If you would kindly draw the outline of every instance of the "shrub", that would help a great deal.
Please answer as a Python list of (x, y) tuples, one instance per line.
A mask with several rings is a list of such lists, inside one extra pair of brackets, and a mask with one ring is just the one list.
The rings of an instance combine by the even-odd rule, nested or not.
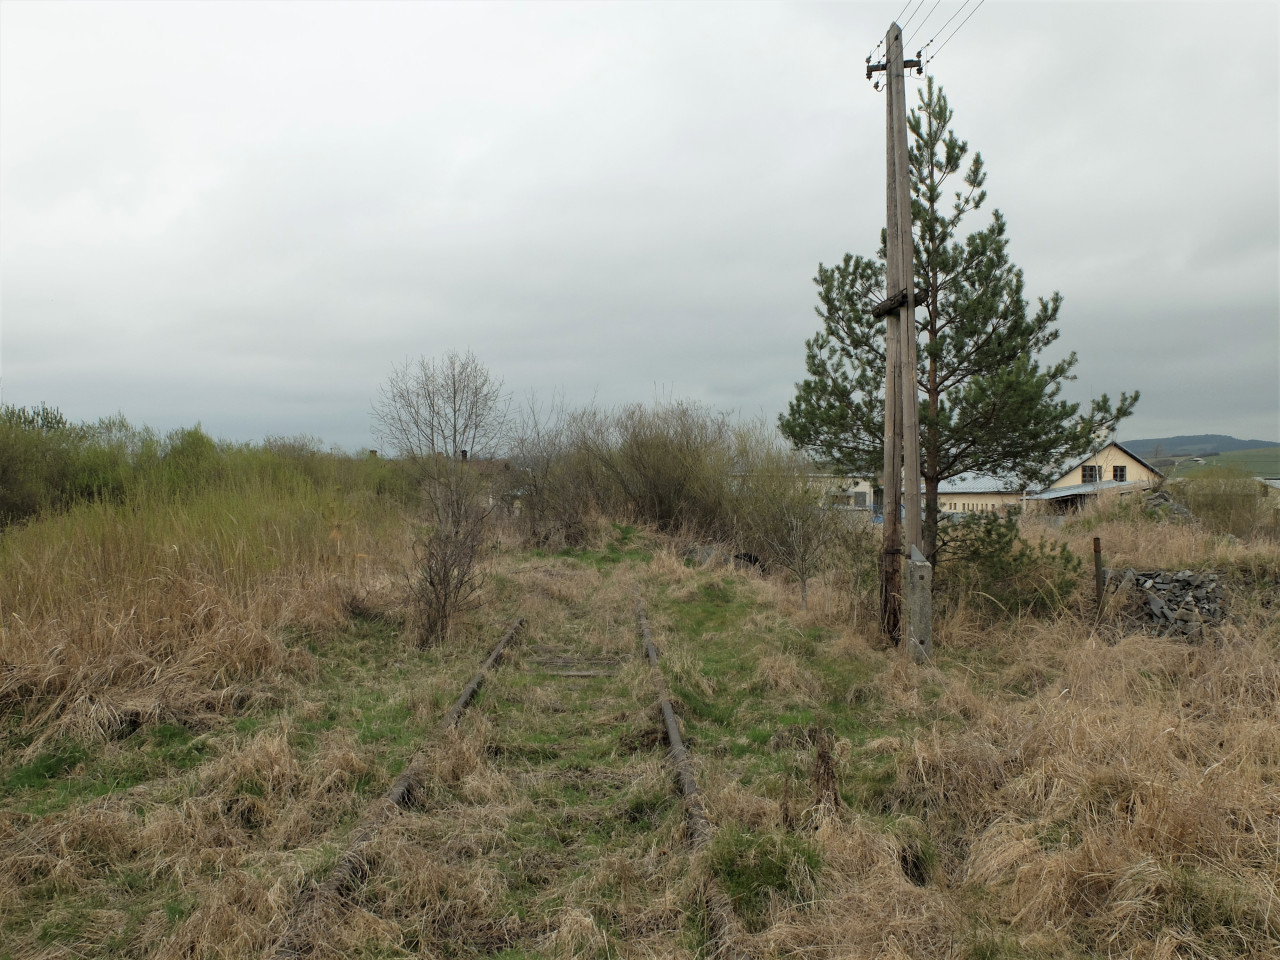
[(1214, 533), (1231, 535), (1244, 539), (1260, 536), (1277, 536), (1280, 532), (1280, 517), (1257, 480), (1241, 468), (1230, 464), (1205, 468), (1170, 486), (1170, 492)]
[(596, 462), (607, 485), (601, 489), (604, 511), (616, 514), (626, 511), (635, 519), (652, 523), (665, 532), (690, 531), (700, 536), (723, 537), (731, 532), (727, 495), (734, 466), (734, 436), (727, 417), (691, 401), (665, 401), (648, 407), (637, 403), (607, 415), (583, 420), (577, 433), (577, 444)]
[(440, 527), (418, 537), (413, 544), (414, 563), (409, 583), (417, 624), (419, 646), (430, 646), (446, 641), (457, 619), (475, 601), (484, 581), (483, 570), (479, 563), (487, 535), (482, 520), (463, 522), (451, 528)]
[(0, 422), (0, 524), (9, 524), (26, 518), (36, 513), (49, 502), (49, 489), (43, 456), (43, 439), (30, 431), (6, 422)]
[(160, 482), (165, 492), (171, 495), (188, 493), (214, 483), (225, 475), (225, 464), (223, 456), (216, 443), (198, 425), (194, 427), (176, 429), (166, 436), (161, 448), (160, 464), (158, 469)]
[(738, 472), (734, 479), (730, 503), (736, 542), (749, 552), (791, 573), (801, 585), (802, 608), (807, 609), (807, 582), (822, 570), (829, 559), (827, 552), (844, 518), (822, 508), (823, 491), (810, 479), (815, 466), (804, 455), (792, 449), (773, 431), (760, 425), (739, 431), (737, 455)]
[(1077, 588), (1083, 563), (1064, 543), (1046, 541), (1043, 536), (1034, 547), (1020, 534), (1018, 510), (1011, 510), (1008, 515), (971, 513), (948, 530), (948, 558), (943, 566), (944, 582), (956, 590), (957, 594), (992, 612), (1045, 614), (1058, 610)]
[(872, 524), (865, 514), (833, 511), (831, 541), (828, 548), (831, 568), (834, 572), (834, 584), (839, 594), (848, 605), (846, 617), (854, 627), (864, 620), (874, 622), (878, 616), (879, 593), (879, 572), (881, 537), (880, 529)]
[(72, 455), (72, 438), (67, 419), (56, 409), (43, 404), (32, 408), (8, 406), (0, 407), (0, 525), (24, 520), (49, 507), (61, 505), (67, 501)]
[(87, 445), (81, 447), (71, 459), (65, 491), (66, 501), (106, 499), (119, 500), (124, 497), (130, 481), (131, 468), (126, 451), (117, 446)]
[(510, 461), (513, 471), (506, 492), (507, 503), (517, 506), (516, 521), (527, 544), (538, 547), (580, 547), (587, 540), (590, 530), (589, 518), (600, 508), (602, 484), (597, 465), (585, 452), (581, 437), (590, 430), (593, 419), (591, 412), (572, 414), (558, 396), (544, 406), (531, 396), (520, 416), (511, 441)]
[(34, 433), (49, 434), (65, 430), (70, 426), (67, 418), (56, 408), (42, 403), (31, 408), (15, 407), (10, 405), (0, 406), (0, 424), (14, 427)]

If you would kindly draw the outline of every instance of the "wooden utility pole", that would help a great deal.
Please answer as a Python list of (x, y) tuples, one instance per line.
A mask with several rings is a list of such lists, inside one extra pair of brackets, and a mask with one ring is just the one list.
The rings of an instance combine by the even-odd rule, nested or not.
[[(902, 406), (900, 393), (901, 331), (898, 311), (892, 310), (885, 315), (886, 335), (886, 360), (881, 581), (881, 625), (883, 634), (896, 646), (901, 634), (902, 588), (902, 545), (900, 518), (900, 502), (902, 474)], [(901, 289), (898, 283), (900, 246), (897, 241), (898, 215), (897, 167), (893, 150), (895, 127), (890, 99), (886, 131), (888, 147), (887, 180), (886, 288), (890, 298)], [(892, 48), (891, 44), (885, 58), (892, 74)], [(901, 38), (898, 30), (897, 58), (901, 63)], [(890, 30), (890, 38), (898, 28), (895, 22)]]
[(868, 67), (868, 74), (884, 69), (887, 83), (886, 166), (886, 300), (872, 313), (886, 317), (886, 355), (883, 542), (881, 568), (881, 623), (884, 634), (896, 646), (901, 640), (903, 555), (913, 547), (922, 548), (918, 406), (916, 377), (917, 347), (914, 313), (914, 255), (908, 161), (904, 70), (907, 65), (919, 68), (919, 61), (904, 62), (901, 28), (894, 22), (887, 32), (885, 63)]
[(917, 338), (914, 314), (914, 247), (913, 240), (902, 33), (895, 22), (889, 29), (887, 61), (892, 65), (888, 72), (887, 111), (893, 140), (889, 152), (894, 170), (892, 187), (896, 193), (897, 229), (896, 233), (898, 274), (891, 290), (904, 292), (906, 298), (899, 312), (901, 347), (900, 361), (903, 443), (904, 553), (909, 555), (912, 547), (922, 549), (921, 487), (919, 444), (919, 410), (917, 384)]

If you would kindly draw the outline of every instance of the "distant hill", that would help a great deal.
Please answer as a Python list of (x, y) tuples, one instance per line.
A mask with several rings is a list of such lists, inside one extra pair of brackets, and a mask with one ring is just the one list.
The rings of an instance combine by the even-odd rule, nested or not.
[(1254, 450), (1271, 447), (1280, 447), (1280, 443), (1260, 440), (1241, 440), (1225, 435), (1194, 435), (1121, 441), (1122, 445), (1136, 455), (1145, 459), (1153, 457), (1200, 456), (1215, 453), (1227, 453), (1240, 450)]

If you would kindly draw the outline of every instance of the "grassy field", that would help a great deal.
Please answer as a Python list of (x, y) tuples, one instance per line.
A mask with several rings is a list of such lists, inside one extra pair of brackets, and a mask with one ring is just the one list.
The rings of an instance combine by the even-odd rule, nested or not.
[(1190, 460), (1182, 460), (1175, 469), (1170, 471), (1170, 476), (1186, 477), (1190, 478), (1207, 468), (1225, 467), (1237, 470), (1250, 476), (1271, 477), (1280, 477), (1280, 447), (1263, 447), (1229, 452), (1203, 458), (1204, 464), (1198, 464)]
[[(731, 896), (749, 957), (1036, 959), (1280, 956), (1280, 637), (1273, 606), (1280, 594), (1280, 551), (1272, 541), (1236, 542), (1190, 526), (1102, 513), (1043, 530), (1087, 557), (1097, 535), (1114, 566), (1218, 569), (1230, 584), (1230, 619), (1195, 645), (1093, 619), (1084, 594), (1050, 619), (996, 620), (957, 600), (938, 618), (936, 660), (919, 667), (882, 648), (844, 577), (819, 578), (803, 611), (796, 584), (755, 571), (687, 564), (680, 541), (607, 522), (584, 548), (549, 554), (506, 541), (491, 558), (484, 602), (450, 644), (421, 650), (403, 639), (407, 516), (396, 502), (311, 487), (281, 496), (249, 487), (134, 516), (98, 503), (9, 532), (0, 542), (3, 739), (0, 743), (0, 957), (263, 957), (288, 927), (302, 898), (343, 853), (356, 822), (424, 745), (432, 773), (414, 809), (390, 819), (375, 841), (365, 884), (310, 932), (317, 956), (693, 958), (709, 951), (697, 893), (710, 876)], [(717, 835), (706, 851), (689, 851), (633, 610), (644, 599)], [(438, 735), (437, 721), (515, 616), (529, 625), (455, 732)]]

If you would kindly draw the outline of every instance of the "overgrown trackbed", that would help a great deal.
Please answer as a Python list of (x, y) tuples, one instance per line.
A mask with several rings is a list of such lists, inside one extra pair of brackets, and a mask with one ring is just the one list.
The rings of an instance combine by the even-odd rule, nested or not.
[[(498, 917), (470, 916), (471, 923), (452, 923), (447, 930), (418, 931), (419, 942), (446, 937), (481, 952), (560, 947), (574, 950), (670, 935), (711, 956), (739, 957), (740, 928), (729, 901), (713, 876), (685, 883), (688, 901), (672, 910), (670, 864), (687, 871), (685, 852), (705, 851), (713, 831), (696, 784), (695, 766), (683, 744), (642, 602), (630, 643), (650, 669), (649, 697), (636, 701), (636, 653), (626, 654), (626, 636), (592, 641), (574, 616), (541, 643), (517, 646), (525, 620), (513, 623), (437, 727), (435, 736), (417, 753), (383, 798), (369, 807), (326, 879), (304, 891), (271, 955), (280, 959), (312, 955), (343, 936), (350, 909), (378, 915), (376, 888), (387, 880), (378, 876), (386, 836), (422, 856), (416, 867), (447, 875), (451, 864), (484, 873), (522, 898), (517, 910)], [(683, 801), (686, 843), (672, 843), (680, 831), (655, 816), (676, 807), (653, 781), (652, 749), (663, 735), (644, 731), (646, 714), (650, 725), (662, 724), (670, 750), (668, 792), (677, 782)], [(454, 779), (460, 752), (467, 771), (526, 800), (523, 804), (508, 797), (495, 818), (493, 794), (485, 789), (458, 805), (456, 794), (444, 803), (437, 789), (443, 779)], [(608, 901), (620, 894), (604, 918), (595, 915), (604, 903), (572, 905), (562, 891), (593, 883)], [(459, 723), (487, 680), (488, 697), (478, 712), (490, 718)], [(478, 908), (447, 895), (446, 913)], [(452, 824), (476, 822), (477, 834), (467, 839)], [(470, 722), (480, 725), (483, 750), (468, 731)], [(645, 835), (660, 828), (661, 844), (654, 855), (655, 841)], [(486, 826), (500, 823), (502, 836), (488, 834)], [(689, 926), (689, 918), (702, 918), (703, 931)], [(437, 843), (423, 843), (434, 829), (440, 831)], [(566, 738), (562, 718), (575, 716)], [(501, 676), (496, 669), (505, 661), (512, 663)], [(557, 719), (539, 723), (542, 711)]]
[(658, 691), (636, 616), (639, 562), (613, 566), (548, 556), (522, 564), (497, 578), (492, 615), (528, 614), (523, 629), (508, 629), (478, 683), (453, 700), (480, 660), (481, 636), (448, 650), (406, 649), (395, 624), (364, 611), (348, 635), (306, 637), (320, 672), (254, 702), (234, 726), (201, 733), (174, 728), (36, 757), (7, 780), (21, 806), (0, 819), (5, 934), (0, 957), (78, 954), (130, 956), (369, 956), (724, 955), (733, 912), (705, 867), (706, 819), (699, 806), (697, 830), (687, 830), (684, 804), (666, 754)]
[[(419, 651), (406, 642), (391, 597), (355, 606), (342, 629), (299, 629), (286, 636), (290, 668), (219, 719), (125, 729), (108, 739), (42, 740), (39, 727), (11, 716), (0, 744), (0, 957), (266, 958), (274, 953), (353, 957), (695, 959), (726, 946), (745, 956), (1085, 960), (1094, 956), (1268, 958), (1280, 955), (1276, 715), (1280, 668), (1274, 617), (1243, 619), (1212, 644), (1122, 633), (1099, 641), (1088, 618), (1019, 622), (1015, 631), (949, 618), (935, 662), (919, 668), (866, 644), (832, 587), (810, 592), (811, 612), (800, 611), (792, 586), (748, 571), (689, 566), (662, 541), (636, 539), (620, 525), (601, 548), (552, 556), (526, 552), (500, 554), (482, 611), (450, 645)], [(636, 599), (641, 598), (711, 836), (702, 846), (672, 769), (654, 672), (644, 656)], [(478, 666), (517, 616), (527, 623), (458, 725), (442, 724)], [(411, 784), (411, 804), (387, 810), (396, 782)]]

